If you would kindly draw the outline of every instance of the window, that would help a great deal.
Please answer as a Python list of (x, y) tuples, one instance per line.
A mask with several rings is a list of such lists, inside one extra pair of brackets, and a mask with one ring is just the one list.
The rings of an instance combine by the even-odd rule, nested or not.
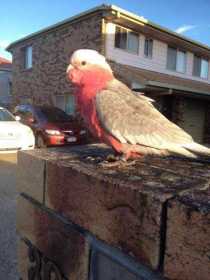
[(66, 103), (65, 110), (67, 114), (71, 115), (75, 115), (75, 99), (73, 95), (71, 94), (72, 95), (68, 95), (64, 96), (66, 97), (65, 99)]
[(59, 108), (49, 107), (40, 107), (39, 110), (41, 114), (44, 118), (51, 122), (61, 122), (70, 121), (71, 119), (71, 117), (65, 112)]
[(126, 50), (133, 53), (138, 54), (139, 44), (139, 36), (138, 34), (134, 32), (118, 26), (116, 26), (115, 41), (115, 47), (118, 48), (125, 50)]
[(146, 38), (145, 40), (144, 51), (144, 55), (149, 58), (152, 58), (153, 46), (153, 40), (151, 39)]
[(71, 115), (75, 115), (75, 103), (74, 96), (72, 95), (60, 95), (56, 96), (56, 101), (55, 99), (56, 107), (57, 107), (61, 109), (67, 113), (67, 114)]
[(177, 51), (177, 55), (176, 66), (176, 71), (181, 73), (185, 73), (186, 69), (186, 53), (181, 51)]
[(168, 46), (167, 61), (167, 69), (174, 71), (180, 72), (181, 73), (185, 73), (186, 71), (186, 53), (175, 48), (169, 47)]
[(4, 109), (0, 109), (0, 122), (5, 121), (15, 121), (15, 119), (13, 115), (6, 110)]
[(63, 95), (57, 95), (55, 98), (55, 103), (56, 107), (57, 107), (63, 110), (64, 112), (65, 110), (65, 96)]
[(194, 56), (194, 60), (193, 71), (193, 75), (204, 79), (208, 79), (208, 60), (203, 59), (195, 55)]
[(24, 67), (25, 69), (29, 69), (32, 68), (32, 57), (33, 53), (32, 46), (27, 46), (29, 47), (24, 48)]

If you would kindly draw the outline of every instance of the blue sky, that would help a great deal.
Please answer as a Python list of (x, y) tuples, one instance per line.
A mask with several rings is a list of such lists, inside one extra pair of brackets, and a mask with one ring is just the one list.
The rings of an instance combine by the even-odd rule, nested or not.
[(34, 1), (26, 0), (11, 0), (7, 1), (1, 1), (0, 30), (0, 56), (11, 59), (11, 55), (3, 49), (9, 44), (14, 41), (48, 26), (53, 24), (91, 8), (103, 4), (113, 4), (144, 17), (149, 20), (175, 31), (177, 31), (186, 36), (201, 42), (210, 46), (210, 0), (184, 0), (175, 0), (171, 1), (167, 0), (121, 0), (105, 1), (90, 0), (86, 1), (54, 0), (38, 0)]

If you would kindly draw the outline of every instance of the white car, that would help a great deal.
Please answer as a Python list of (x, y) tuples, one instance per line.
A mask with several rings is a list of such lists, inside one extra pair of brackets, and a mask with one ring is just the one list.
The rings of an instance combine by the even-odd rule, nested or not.
[(32, 130), (28, 126), (24, 125), (19, 122), (20, 118), (18, 117), (13, 116), (8, 110), (2, 107), (0, 107), (0, 152), (10, 151), (25, 150), (34, 149), (35, 142), (35, 138)]

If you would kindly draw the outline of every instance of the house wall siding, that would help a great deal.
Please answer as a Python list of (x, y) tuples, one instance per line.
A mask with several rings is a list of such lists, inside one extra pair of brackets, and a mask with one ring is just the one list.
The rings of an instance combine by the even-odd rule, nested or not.
[(106, 57), (111, 60), (113, 60), (121, 64), (124, 64), (148, 70), (154, 71), (179, 77), (192, 80), (199, 81), (210, 84), (210, 62), (209, 67), (208, 80), (207, 80), (192, 76), (193, 66), (193, 53), (187, 51), (186, 73), (180, 73), (172, 71), (166, 69), (167, 59), (167, 50), (168, 46), (166, 43), (156, 40), (153, 41), (153, 55), (152, 59), (144, 57), (144, 46), (145, 36), (142, 34), (140, 34), (139, 39), (139, 54), (133, 54), (115, 47), (114, 45), (115, 33), (115, 24), (110, 22), (106, 23)]
[[(92, 48), (100, 51), (102, 38), (101, 33), (101, 15), (97, 14), (74, 23), (63, 26), (56, 30), (41, 34), (37, 37), (33, 37), (31, 40), (25, 41), (15, 46), (13, 50), (13, 84), (14, 104), (27, 102), (39, 104), (54, 104), (56, 95), (70, 94), (72, 90), (66, 78), (66, 69), (69, 62), (69, 58), (73, 51), (79, 48)], [(33, 69), (23, 70), (23, 48), (29, 45), (33, 45)]]

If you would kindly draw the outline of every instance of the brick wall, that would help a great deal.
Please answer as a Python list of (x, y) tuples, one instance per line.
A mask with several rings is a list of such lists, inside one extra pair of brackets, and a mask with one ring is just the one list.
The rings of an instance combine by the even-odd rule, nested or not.
[[(71, 92), (71, 89), (66, 79), (66, 70), (71, 53), (78, 48), (91, 48), (101, 51), (101, 37), (102, 19), (100, 13), (71, 24), (67, 24), (47, 33), (43, 33), (33, 38), (18, 44), (12, 49), (13, 55), (13, 69), (14, 73), (13, 80), (13, 87), (14, 103), (19, 103), (21, 99), (24, 100), (40, 104), (44, 103), (53, 104), (55, 95), (67, 94)], [(33, 68), (28, 70), (24, 70), (23, 65), (24, 61), (23, 52), (23, 48), (32, 44), (33, 48)]]
[[(206, 164), (178, 159), (153, 157), (140, 159), (133, 164), (119, 161), (112, 163), (106, 161), (106, 157), (111, 151), (104, 145), (89, 145), (77, 147), (54, 149), (48, 149), (20, 152), (18, 156), (18, 168), (17, 187), (19, 194), (17, 205), (17, 227), (20, 237), (18, 255), (19, 272), (22, 279), (35, 279), (47, 280), (51, 274), (55, 280), (120, 279), (132, 279), (161, 280), (160, 273), (171, 280), (209, 280), (210, 270), (210, 243), (209, 239), (210, 229), (210, 192), (209, 185), (210, 175), (209, 166)], [(93, 251), (101, 249), (94, 247), (93, 241), (102, 243), (105, 249), (103, 253), (110, 258), (100, 266), (100, 257), (95, 255), (95, 262), (93, 263)], [(93, 264), (94, 271), (105, 276), (92, 278), (89, 270)], [(122, 267), (116, 267), (116, 253), (122, 254), (117, 263), (121, 260)], [(125, 276), (131, 268), (136, 268), (134, 274), (127, 278)]]

